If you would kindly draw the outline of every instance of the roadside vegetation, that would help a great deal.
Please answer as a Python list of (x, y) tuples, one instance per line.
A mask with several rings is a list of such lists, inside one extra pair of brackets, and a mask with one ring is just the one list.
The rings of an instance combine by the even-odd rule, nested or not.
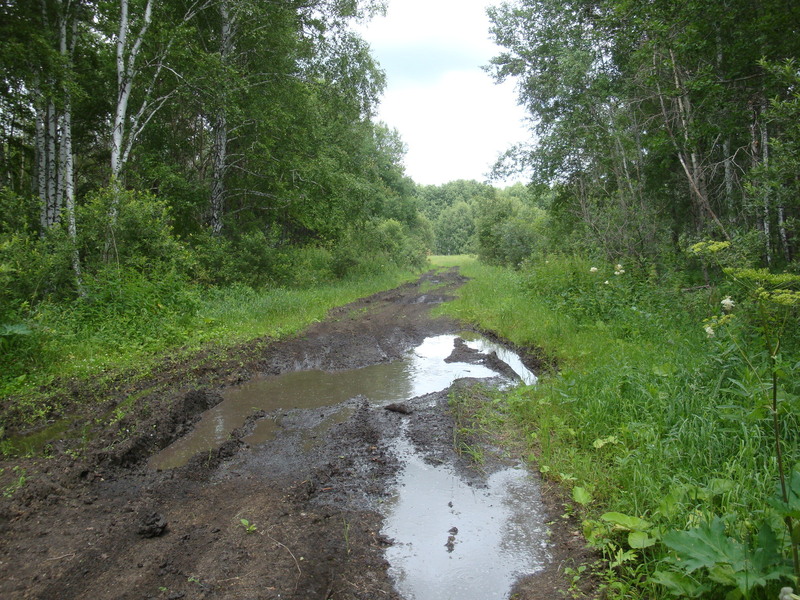
[[(579, 512), (587, 542), (601, 551), (605, 561), (594, 568), (612, 598), (701, 597), (731, 593), (730, 597), (777, 598), (780, 588), (793, 580), (792, 553), (796, 550), (786, 525), (795, 529), (800, 486), (800, 412), (797, 377), (800, 357), (794, 308), (754, 296), (749, 286), (722, 277), (717, 287), (686, 290), (679, 281), (667, 281), (632, 267), (552, 254), (516, 270), (466, 261), (461, 272), (472, 278), (455, 302), (444, 307), (447, 313), (493, 331), (521, 346), (537, 348), (558, 366), (535, 386), (518, 388), (501, 397), (502, 410), (524, 431), (535, 467), (547, 478), (563, 485)], [(781, 338), (781, 355), (772, 360), (769, 349)], [(776, 440), (783, 455), (776, 454)]]

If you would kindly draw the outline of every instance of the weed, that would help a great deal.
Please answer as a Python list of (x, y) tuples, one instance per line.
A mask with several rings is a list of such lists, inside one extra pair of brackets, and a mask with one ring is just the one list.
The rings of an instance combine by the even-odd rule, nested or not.
[(343, 518), (343, 529), (345, 544), (346, 552), (348, 555), (351, 553), (350, 540), (349, 536), (350, 534), (350, 530), (351, 524), (347, 520)]
[(244, 518), (240, 518), (240, 526), (242, 526), (247, 534), (251, 534), (257, 532), (257, 527), (255, 524)]
[(581, 594), (578, 586), (584, 573), (587, 569), (587, 565), (580, 565), (576, 568), (568, 567), (564, 567), (564, 574), (568, 577), (569, 583), (568, 594), (574, 598), (579, 598)]
[(16, 477), (12, 482), (3, 489), (3, 496), (7, 498), (11, 497), (26, 484), (26, 470), (17, 465), (12, 468), (12, 470)]

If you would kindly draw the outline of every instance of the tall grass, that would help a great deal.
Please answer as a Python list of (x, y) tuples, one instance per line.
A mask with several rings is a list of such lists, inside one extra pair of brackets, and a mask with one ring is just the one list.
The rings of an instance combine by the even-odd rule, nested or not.
[[(632, 273), (616, 265), (594, 264), (584, 259), (551, 257), (517, 271), (466, 262), (462, 272), (471, 279), (454, 302), (443, 308), (448, 314), (495, 331), (516, 344), (537, 347), (557, 361), (559, 371), (544, 375), (538, 386), (517, 388), (504, 401), (532, 444), (538, 469), (572, 490), (580, 487), (587, 537), (607, 554), (614, 578), (634, 581), (620, 597), (669, 597), (666, 586), (655, 584), (654, 571), (672, 568), (664, 562), (671, 553), (658, 541), (664, 532), (688, 530), (722, 516), (729, 535), (741, 541), (755, 535), (761, 522), (770, 522), (781, 536), (781, 522), (770, 504), (778, 480), (771, 420), (764, 389), (753, 372), (757, 356), (748, 365), (734, 352), (729, 338), (707, 338), (702, 321), (717, 309), (719, 298), (711, 291), (685, 292), (664, 285), (649, 273)], [(621, 527), (599, 518), (610, 511), (647, 519), (653, 526), (647, 547), (628, 546)], [(800, 460), (798, 414), (790, 411), (780, 417), (785, 420), (783, 447), (789, 465)], [(744, 597), (769, 597), (780, 585), (776, 582), (751, 589)], [(711, 597), (726, 587), (720, 584), (707, 590)], [(786, 395), (798, 393), (787, 380)], [(700, 570), (696, 575), (700, 584), (705, 585)], [(780, 543), (788, 544), (784, 531)]]
[[(394, 287), (415, 277), (415, 273), (397, 268), (387, 268), (378, 274), (372, 273), (300, 288), (271, 287), (256, 289), (243, 285), (212, 288), (191, 285), (183, 281), (136, 279), (130, 271), (123, 282), (98, 281), (97, 292), (89, 299), (80, 299), (70, 304), (45, 302), (36, 308), (34, 333), (21, 339), (29, 348), (14, 348), (18, 359), (0, 378), (0, 396), (17, 395), (36, 396), (37, 387), (59, 377), (90, 377), (108, 370), (131, 369), (146, 370), (165, 353), (189, 355), (209, 344), (229, 346), (263, 336), (279, 338), (293, 334), (324, 318), (328, 310), (382, 290)], [(31, 410), (31, 420), (40, 413)]]

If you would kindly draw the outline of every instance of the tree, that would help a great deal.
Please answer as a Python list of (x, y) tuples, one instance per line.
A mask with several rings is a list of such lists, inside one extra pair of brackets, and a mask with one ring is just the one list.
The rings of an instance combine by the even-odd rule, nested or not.
[[(520, 99), (534, 117), (538, 139), (531, 148), (520, 148), (510, 154), (505, 166), (533, 167), (537, 181), (567, 190), (572, 212), (586, 225), (583, 230), (608, 252), (655, 259), (668, 231), (674, 247), (685, 237), (735, 238), (760, 229), (769, 262), (776, 230), (781, 241), (788, 217), (773, 208), (768, 194), (754, 202), (743, 186), (745, 171), (769, 162), (773, 136), (765, 117), (766, 99), (782, 90), (758, 63), (761, 55), (777, 61), (797, 55), (800, 8), (769, 0), (753, 5), (743, 0), (728, 0), (719, 3), (622, 0), (520, 0), (489, 9), (495, 39), (506, 50), (493, 59), (490, 71), (500, 81), (510, 77), (519, 78)], [(789, 257), (783, 243), (783, 259)]]

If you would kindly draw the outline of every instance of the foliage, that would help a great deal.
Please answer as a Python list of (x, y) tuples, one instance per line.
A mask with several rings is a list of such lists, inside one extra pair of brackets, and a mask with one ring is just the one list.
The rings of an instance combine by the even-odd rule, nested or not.
[[(784, 518), (793, 512), (794, 494), (784, 501), (780, 490), (771, 405), (771, 365), (759, 331), (744, 323), (747, 314), (758, 318), (758, 307), (729, 287), (688, 291), (679, 280), (631, 265), (551, 255), (529, 261), (520, 271), (475, 264), (465, 265), (463, 273), (472, 278), (456, 302), (444, 308), (449, 314), (495, 331), (519, 345), (538, 348), (541, 358), (558, 362), (559, 371), (540, 375), (539, 385), (508, 391), (504, 402), (526, 432), (537, 466), (544, 476), (562, 482), (581, 506), (586, 539), (604, 554), (609, 569), (600, 573), (612, 598), (615, 589), (625, 589), (621, 597), (663, 597), (671, 593), (692, 597), (776, 597), (781, 586), (791, 582), (791, 542)], [(771, 322), (784, 326), (778, 372), (778, 408), (785, 465), (800, 461), (796, 374), (800, 347), (797, 343), (796, 319), (777, 318)], [(735, 317), (708, 339), (702, 319), (725, 312), (732, 300)], [(797, 471), (786, 472), (788, 490), (797, 484)], [(735, 336), (747, 350), (743, 355), (733, 342)], [(778, 275), (784, 286), (791, 276)]]
[(672, 4), (637, 0), (514, 0), (489, 8), (493, 38), (502, 49), (487, 68), (497, 81), (516, 79), (520, 103), (527, 108), (534, 126), (534, 140), (510, 149), (494, 169), (499, 174), (523, 171), (557, 192), (552, 214), (572, 243), (571, 251), (602, 251), (608, 261), (622, 253), (638, 261), (657, 261), (661, 255), (674, 251), (681, 238), (695, 236), (733, 239), (758, 234), (759, 261), (788, 263), (796, 255), (797, 189), (797, 59), (800, 49), (794, 30), (800, 9), (777, 0), (761, 3), (757, 12), (746, 2)]

